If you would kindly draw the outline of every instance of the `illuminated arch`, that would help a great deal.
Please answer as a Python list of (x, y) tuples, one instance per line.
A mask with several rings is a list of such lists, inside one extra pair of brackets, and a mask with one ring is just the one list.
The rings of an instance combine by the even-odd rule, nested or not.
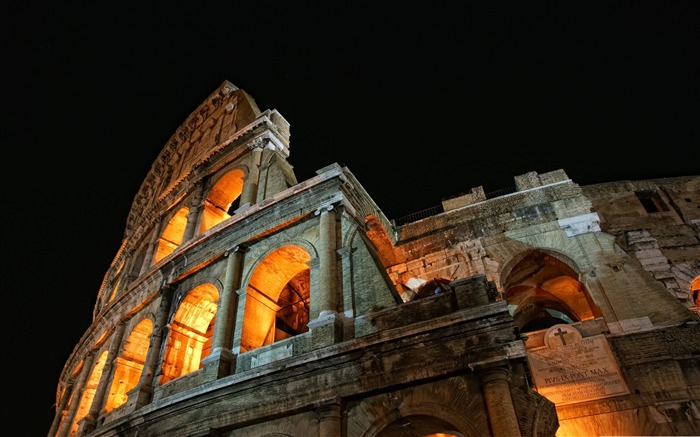
[(178, 212), (171, 217), (167, 225), (161, 234), (156, 251), (153, 262), (154, 265), (173, 252), (182, 242), (187, 221), (187, 217), (190, 209), (186, 207), (182, 207)]
[(105, 403), (104, 412), (108, 412), (124, 404), (128, 398), (127, 393), (137, 385), (144, 365), (149, 344), (153, 324), (150, 319), (144, 319), (133, 329), (123, 346), (121, 355), (116, 359), (111, 386)]
[(248, 282), (241, 338), (241, 351), (248, 351), (308, 331), (310, 296), (310, 269), (308, 263), (311, 259), (308, 250), (292, 243), (276, 249), (263, 258), (254, 269)]
[(601, 313), (592, 301), (584, 284), (578, 280), (579, 275), (569, 264), (563, 261), (563, 256), (539, 250), (532, 250), (522, 254), (511, 263), (503, 280), (505, 295), (509, 310), (520, 330), (524, 332), (546, 329), (556, 324), (577, 322), (592, 319)]
[(108, 355), (108, 351), (103, 351), (94, 365), (92, 370), (83, 388), (82, 394), (79, 405), (73, 420), (69, 435), (72, 436), (76, 435), (79, 429), (79, 422), (88, 415), (97, 387), (101, 378)]
[(116, 269), (114, 275), (114, 285), (109, 297), (108, 302), (110, 302), (115, 298), (118, 293), (121, 282), (121, 274), (125, 263), (124, 260), (121, 260), (118, 267)]
[(243, 189), (244, 175), (243, 171), (238, 168), (227, 173), (213, 186), (204, 202), (199, 232), (203, 232), (218, 224), (232, 216), (235, 210), (240, 206), (238, 203)]
[(216, 286), (210, 283), (206, 283), (196, 287), (189, 292), (176, 311), (170, 324), (170, 329), (162, 366), (161, 384), (192, 372), (201, 368), (201, 360), (209, 355), (219, 294)]

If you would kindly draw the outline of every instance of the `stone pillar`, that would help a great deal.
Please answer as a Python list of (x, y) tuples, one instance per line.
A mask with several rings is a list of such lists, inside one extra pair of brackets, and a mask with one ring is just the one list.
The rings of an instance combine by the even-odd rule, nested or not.
[(252, 204), (256, 203), (259, 183), (260, 167), (262, 156), (262, 152), (267, 139), (259, 138), (252, 142), (249, 146), (251, 150), (249, 161), (249, 169), (248, 174), (244, 181), (243, 191), (241, 195), (240, 206), (242, 207), (247, 204)]
[(236, 323), (237, 307), (237, 297), (236, 290), (240, 287), (243, 267), (243, 255), (246, 249), (241, 246), (237, 246), (225, 254), (227, 261), (226, 273), (222, 291), (217, 308), (214, 330), (212, 335), (211, 350), (210, 354), (201, 361), (206, 368), (213, 367), (216, 378), (224, 377), (232, 373), (234, 368), (235, 358), (231, 351)]
[(56, 413), (54, 418), (50, 429), (47, 436), (50, 437), (55, 437), (58, 427), (61, 422), (61, 418), (65, 416), (64, 414), (67, 402), (73, 392), (74, 386), (74, 382), (70, 381), (66, 386), (60, 399), (56, 409)]
[(341, 415), (342, 411), (340, 403), (330, 403), (332, 404), (323, 405), (317, 408), (316, 410), (319, 420), (319, 437), (338, 437), (342, 435), (342, 426)]
[(237, 302), (235, 322), (235, 326), (233, 334), (232, 353), (237, 355), (241, 353), (241, 345), (246, 302), (247, 296), (247, 288), (241, 288), (236, 290), (237, 298)]
[(155, 251), (157, 247), (162, 227), (163, 219), (162, 217), (156, 221), (151, 239), (147, 248), (140, 271), (139, 276), (145, 274), (151, 267)]
[(495, 366), (491, 367), (487, 367), (477, 371), (476, 375), (480, 384), (483, 396), (485, 400), (489, 420), (494, 437), (520, 437), (521, 435), (517, 417), (511, 396), (509, 380), (509, 369), (505, 366)]
[(319, 226), (319, 288), (316, 297), (316, 306), (319, 311), (313, 311), (320, 316), (331, 313), (337, 313), (336, 290), (336, 267), (337, 263), (336, 246), (336, 231), (335, 212), (332, 205), (318, 209), (315, 214), (320, 215)]
[(338, 316), (337, 287), (336, 216), (333, 205), (328, 205), (317, 210), (314, 214), (319, 215), (319, 257), (318, 278), (311, 291), (311, 306), (310, 317), (316, 317), (310, 321), (308, 326), (312, 333), (312, 347), (317, 348), (336, 343), (342, 339), (342, 322)]
[(158, 373), (159, 357), (163, 341), (166, 335), (167, 327), (166, 327), (174, 293), (173, 287), (169, 285), (164, 285), (160, 292), (161, 296), (160, 305), (156, 320), (154, 324), (150, 342), (146, 358), (140, 379), (136, 387), (128, 393), (130, 404), (132, 396), (135, 396), (135, 408), (137, 409), (151, 402), (155, 376)]
[(121, 275), (124, 278), (122, 283), (124, 289), (130, 288), (131, 283), (139, 277), (134, 273), (134, 264), (136, 260), (136, 249), (132, 249), (125, 253), (125, 263)]
[(352, 257), (353, 253), (356, 249), (349, 247), (342, 247), (337, 252), (340, 257), (341, 265), (341, 277), (342, 283), (341, 287), (344, 312), (345, 317), (355, 317), (353, 302), (352, 301), (352, 293), (345, 292), (348, 290), (352, 290)]
[(202, 200), (204, 193), (204, 182), (200, 180), (195, 183), (193, 198), (189, 206), (187, 221), (183, 236), (182, 243), (184, 243), (196, 236), (197, 232), (200, 214), (202, 207)]
[(92, 351), (84, 358), (81, 372), (74, 388), (73, 393), (68, 410), (55, 437), (64, 437), (68, 436), (83, 396), (84, 387), (89, 375), (92, 370), (94, 359), (94, 351)]
[(111, 341), (106, 362), (91, 405), (89, 411), (84, 420), (81, 431), (79, 435), (86, 434), (95, 429), (96, 423), (99, 416), (104, 405), (105, 400), (104, 398), (109, 384), (112, 380), (114, 369), (114, 363), (117, 358), (119, 349), (121, 345), (126, 323), (122, 321), (117, 325)]

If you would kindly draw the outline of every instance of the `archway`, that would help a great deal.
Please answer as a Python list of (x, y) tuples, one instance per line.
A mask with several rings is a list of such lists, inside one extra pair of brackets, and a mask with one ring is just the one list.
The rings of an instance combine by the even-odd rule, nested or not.
[(172, 320), (162, 367), (161, 384), (199, 369), (201, 365), (201, 360), (209, 354), (219, 294), (217, 288), (212, 284), (207, 283), (198, 286), (191, 290), (179, 306)]
[(227, 173), (213, 186), (204, 202), (204, 208), (202, 214), (199, 232), (203, 232), (231, 217), (239, 206), (238, 202), (243, 189), (244, 175), (243, 171), (237, 169)]
[(155, 264), (173, 252), (182, 242), (187, 221), (187, 217), (189, 212), (189, 208), (183, 207), (174, 214), (170, 219), (166, 227), (163, 231), (158, 241), (157, 249), (154, 257), (153, 264)]
[(310, 270), (308, 262), (311, 258), (306, 249), (296, 245), (287, 245), (274, 250), (259, 262), (252, 274), (248, 283), (241, 339), (241, 351), (247, 351), (291, 337), (308, 331), (310, 295)]
[(140, 322), (132, 331), (124, 344), (122, 354), (115, 360), (115, 368), (111, 385), (103, 411), (108, 412), (124, 404), (128, 398), (127, 393), (137, 385), (145, 362), (147, 352), (149, 345), (152, 328), (152, 322), (149, 318)]
[(526, 254), (513, 266), (504, 282), (505, 296), (509, 310), (521, 332), (527, 332), (546, 329), (556, 324), (564, 323), (569, 324), (594, 318), (600, 312), (592, 302), (584, 284), (578, 280), (578, 275), (574, 269), (558, 258), (542, 251), (535, 250)]

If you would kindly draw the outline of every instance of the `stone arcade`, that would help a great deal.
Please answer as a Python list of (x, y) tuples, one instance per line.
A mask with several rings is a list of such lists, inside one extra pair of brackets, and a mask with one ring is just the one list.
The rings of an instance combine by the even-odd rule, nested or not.
[(226, 80), (190, 115), (165, 145), (134, 199), (122, 242), (98, 293), (91, 326), (79, 340), (58, 382), (56, 415), (48, 437), (85, 436), (288, 436), (299, 437), (673, 435), (700, 435), (700, 334), (698, 308), (700, 264), (700, 176), (616, 182), (580, 187), (561, 170), (516, 176), (514, 189), (490, 196), (480, 186), (431, 210), (398, 220), (388, 220), (348, 168), (332, 163), (307, 180), (298, 183), (290, 163), (290, 124), (275, 110), (260, 111), (252, 97)]

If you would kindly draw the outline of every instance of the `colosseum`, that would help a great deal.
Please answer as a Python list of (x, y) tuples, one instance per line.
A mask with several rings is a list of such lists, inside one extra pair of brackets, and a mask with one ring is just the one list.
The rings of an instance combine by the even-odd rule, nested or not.
[(579, 185), (562, 170), (515, 175), (513, 188), (489, 194), (478, 186), (435, 207), (400, 219), (389, 219), (347, 167), (332, 162), (309, 179), (298, 182), (290, 162), (290, 125), (277, 110), (260, 110), (253, 97), (226, 80), (172, 134), (135, 196), (126, 222), (123, 240), (96, 294), (92, 322), (69, 356), (57, 385), (55, 417), (47, 436), (134, 437), (152, 436), (385, 437), (495, 437), (700, 435), (700, 175)]

